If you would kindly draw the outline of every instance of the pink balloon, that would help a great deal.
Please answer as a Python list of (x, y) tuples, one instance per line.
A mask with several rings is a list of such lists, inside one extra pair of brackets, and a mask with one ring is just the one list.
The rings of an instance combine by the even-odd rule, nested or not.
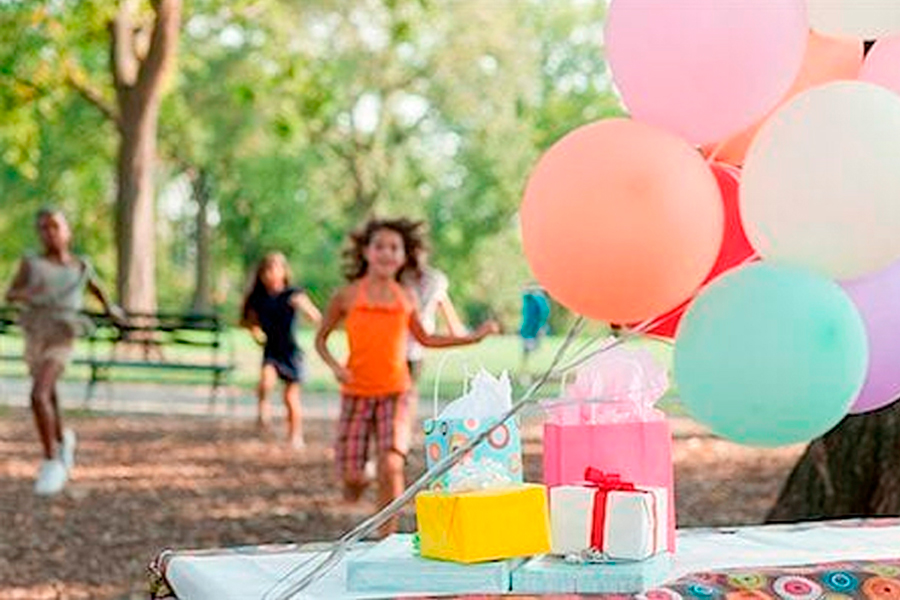
[(765, 115), (787, 92), (800, 70), (808, 36), (808, 24), (804, 0), (780, 0), (776, 3), (756, 0), (692, 0), (686, 3), (667, 0), (613, 0), (608, 15), (605, 32), (607, 54), (614, 80), (633, 118), (667, 129), (698, 145), (719, 141), (746, 128)]
[(859, 77), (862, 80), (882, 86), (900, 94), (900, 36), (878, 40), (866, 55)]
[(900, 369), (897, 364), (900, 359), (900, 312), (896, 302), (900, 295), (900, 261), (888, 268), (867, 277), (842, 284), (856, 305), (863, 319), (867, 331), (869, 348), (869, 365), (866, 380), (850, 412), (859, 413), (876, 410), (894, 402), (900, 395)]

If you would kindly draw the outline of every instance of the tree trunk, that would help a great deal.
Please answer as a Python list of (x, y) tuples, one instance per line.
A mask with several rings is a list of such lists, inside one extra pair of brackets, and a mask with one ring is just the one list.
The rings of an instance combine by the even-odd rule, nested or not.
[(151, 312), (156, 310), (155, 259), (155, 204), (154, 181), (159, 105), (166, 74), (174, 60), (180, 26), (181, 0), (154, 0), (150, 3), (156, 16), (146, 45), (135, 38), (135, 16), (139, 8), (139, 0), (122, 0), (114, 22), (110, 24), (111, 38), (111, 63), (118, 107), (117, 125), (120, 135), (116, 221), (115, 228), (117, 248), (117, 292), (120, 303), (130, 312)]
[(894, 515), (900, 514), (900, 401), (876, 412), (849, 416), (824, 436), (813, 441), (795, 467), (767, 518), (767, 522), (787, 522), (836, 518)]
[(117, 288), (119, 300), (129, 312), (152, 312), (156, 311), (155, 260), (155, 214), (154, 173), (156, 162), (157, 105), (143, 110), (138, 98), (123, 106), (120, 132), (121, 136), (118, 163), (118, 178), (116, 224), (116, 238), (118, 251)]
[(212, 265), (210, 248), (211, 242), (211, 232), (208, 220), (208, 209), (211, 193), (208, 173), (203, 168), (192, 174), (191, 179), (192, 194), (197, 204), (197, 208), (195, 240), (196, 245), (195, 286), (192, 304), (192, 311), (201, 315), (210, 312), (212, 306), (211, 299), (211, 283)]

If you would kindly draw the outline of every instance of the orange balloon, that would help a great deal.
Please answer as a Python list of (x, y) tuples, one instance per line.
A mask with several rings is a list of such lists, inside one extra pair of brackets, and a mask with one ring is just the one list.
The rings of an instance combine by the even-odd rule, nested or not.
[(746, 153), (757, 132), (762, 125), (775, 110), (796, 95), (810, 88), (836, 80), (857, 79), (863, 60), (863, 42), (857, 39), (845, 38), (834, 38), (810, 32), (806, 50), (800, 72), (786, 95), (772, 111), (757, 123), (719, 144), (712, 144), (704, 147), (704, 153), (716, 160), (739, 166), (743, 164)]
[(587, 317), (612, 322), (635, 322), (666, 312), (687, 299), (698, 288), (714, 264), (723, 235), (723, 210), (716, 179), (699, 153), (678, 137), (640, 122), (612, 118), (575, 129), (549, 149), (535, 167), (528, 182), (521, 208), (522, 235), (526, 257), (538, 281), (564, 306)]

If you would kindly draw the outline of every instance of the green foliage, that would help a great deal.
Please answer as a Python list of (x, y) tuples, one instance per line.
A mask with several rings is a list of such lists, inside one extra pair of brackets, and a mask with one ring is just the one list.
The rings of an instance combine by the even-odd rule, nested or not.
[[(317, 302), (322, 305), (340, 281), (340, 254), (348, 230), (370, 215), (408, 215), (429, 221), (434, 263), (450, 274), (452, 296), (472, 321), (490, 314), (502, 317), (512, 330), (518, 325), (519, 289), (530, 277), (518, 237), (516, 211), (529, 170), (539, 153), (573, 127), (619, 111), (603, 64), (601, 30), (604, 3), (573, 0), (514, 0), (439, 2), (419, 0), (186, 0), (177, 71), (170, 78), (161, 111), (160, 132), (159, 288), (161, 308), (185, 308), (191, 297), (195, 256), (197, 199), (189, 193), (200, 172), (209, 183), (215, 299), (232, 316), (254, 265), (267, 250), (283, 250)], [(15, 257), (34, 237), (23, 225), (40, 203), (59, 203), (72, 214), (83, 250), (93, 253), (111, 282), (113, 250), (111, 243), (115, 139), (113, 127), (65, 79), (76, 78), (111, 98), (107, 28), (116, 3), (94, 0), (67, 4), (56, 13), (40, 1), (0, 3), (0, 34), (13, 41), (0, 47), (0, 230), (8, 241), (0, 250), (0, 268), (8, 272)]]

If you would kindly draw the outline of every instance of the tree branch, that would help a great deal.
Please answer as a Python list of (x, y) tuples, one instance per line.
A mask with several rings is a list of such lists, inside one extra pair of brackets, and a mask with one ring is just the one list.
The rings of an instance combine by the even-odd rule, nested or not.
[(83, 98), (98, 109), (103, 115), (118, 126), (120, 119), (118, 112), (113, 104), (107, 100), (99, 90), (91, 86), (87, 83), (75, 77), (71, 71), (67, 71), (65, 78), (67, 83)]
[(134, 41), (133, 18), (137, 3), (133, 0), (123, 0), (115, 18), (109, 25), (111, 40), (111, 65), (115, 88), (119, 92), (134, 85), (137, 79), (139, 64), (134, 52)]
[(182, 7), (182, 0), (153, 0), (152, 5), (156, 16), (146, 57), (141, 63), (137, 78), (137, 85), (146, 95), (148, 102), (158, 92), (161, 82), (174, 60), (178, 41)]
[(29, 103), (40, 97), (46, 96), (50, 93), (49, 89), (28, 79), (19, 76), (14, 73), (8, 72), (0, 72), (0, 78), (7, 78), (18, 85), (29, 89), (34, 93), (32, 96), (22, 99), (25, 104)]

